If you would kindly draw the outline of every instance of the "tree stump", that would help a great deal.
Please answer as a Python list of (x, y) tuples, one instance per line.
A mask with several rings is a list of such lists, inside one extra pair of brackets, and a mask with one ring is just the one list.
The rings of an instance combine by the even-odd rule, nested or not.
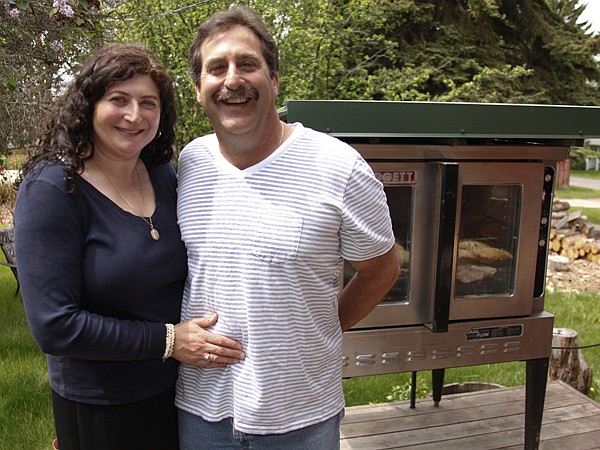
[(577, 332), (573, 330), (565, 328), (553, 328), (552, 351), (548, 376), (551, 381), (556, 380), (560, 380), (568, 384), (582, 393), (587, 394), (592, 382), (592, 373), (591, 369), (585, 360), (581, 349), (575, 348), (579, 346)]

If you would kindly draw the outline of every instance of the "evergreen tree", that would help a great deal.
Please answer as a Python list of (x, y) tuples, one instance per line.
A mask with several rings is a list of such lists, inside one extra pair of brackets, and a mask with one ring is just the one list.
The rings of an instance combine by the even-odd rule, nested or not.
[[(600, 78), (600, 66), (594, 56), (600, 53), (600, 37), (587, 33), (585, 27), (576, 23), (582, 10), (577, 1), (562, 1), (551, 4), (543, 0), (400, 0), (392, 1), (348, 0), (341, 2), (327, 2), (332, 12), (322, 18), (317, 27), (311, 19), (290, 26), (290, 32), (282, 46), (288, 50), (291, 67), (286, 64), (284, 69), (294, 73), (299, 67), (293, 62), (303, 61), (302, 68), (313, 67), (313, 77), (298, 77), (313, 82), (308, 86), (302, 84), (299, 92), (294, 85), (289, 88), (306, 98), (467, 101), (575, 104), (600, 104), (597, 82)], [(304, 42), (300, 51), (296, 42)]]

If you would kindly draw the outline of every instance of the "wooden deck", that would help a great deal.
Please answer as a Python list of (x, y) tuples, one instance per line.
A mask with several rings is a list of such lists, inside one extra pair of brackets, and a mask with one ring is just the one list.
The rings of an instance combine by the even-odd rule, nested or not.
[[(420, 450), (424, 449), (447, 450), (523, 449), (524, 433), (525, 386), (443, 396), (439, 406), (435, 407), (431, 399), (417, 399), (416, 408), (411, 409), (409, 401), (351, 407), (347, 408), (341, 427), (341, 449), (363, 449), (367, 450), (407, 448)], [(568, 450), (600, 449), (600, 405), (561, 381), (547, 384), (540, 446), (541, 450), (557, 449)]]

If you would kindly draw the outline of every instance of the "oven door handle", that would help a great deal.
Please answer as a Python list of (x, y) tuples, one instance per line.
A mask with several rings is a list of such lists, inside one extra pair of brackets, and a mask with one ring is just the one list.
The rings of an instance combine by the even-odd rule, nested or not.
[(441, 189), (437, 255), (435, 284), (434, 313), (433, 321), (428, 327), (434, 332), (447, 332), (448, 328), (453, 275), (454, 271), (453, 263), (455, 250), (455, 240), (458, 192), (458, 185), (459, 165), (455, 163), (436, 163), (436, 170), (441, 179)]
[(550, 235), (550, 226), (552, 213), (553, 195), (553, 187), (555, 179), (555, 171), (554, 167), (546, 166), (544, 173), (543, 196), (539, 233), (538, 246), (534, 287), (534, 298), (539, 298), (544, 294), (546, 279), (546, 267), (547, 257)]

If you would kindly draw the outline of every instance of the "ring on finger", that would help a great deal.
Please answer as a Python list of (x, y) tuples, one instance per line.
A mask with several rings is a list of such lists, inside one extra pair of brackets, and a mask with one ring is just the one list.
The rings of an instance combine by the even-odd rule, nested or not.
[(204, 361), (208, 363), (209, 362), (210, 362), (211, 353), (207, 353), (203, 359)]

